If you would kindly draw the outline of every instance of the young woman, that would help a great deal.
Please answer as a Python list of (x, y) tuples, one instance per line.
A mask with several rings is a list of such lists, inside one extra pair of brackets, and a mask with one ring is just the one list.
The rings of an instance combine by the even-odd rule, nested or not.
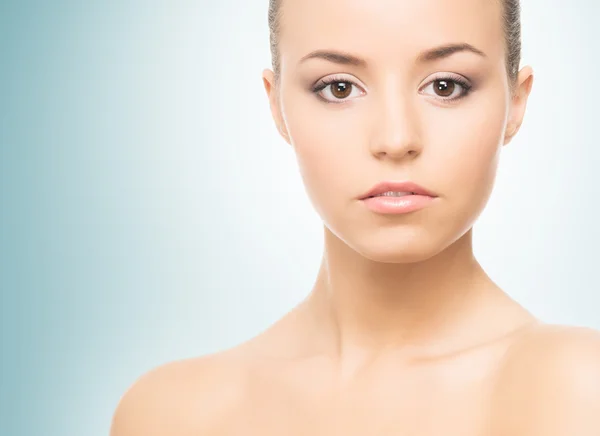
[(567, 436), (600, 435), (600, 334), (592, 329), (543, 324), (513, 300), (488, 277), (472, 253), (472, 227), (489, 199), (501, 151), (520, 129), (533, 81), (532, 68), (520, 68), (520, 16), (518, 0), (273, 0), (269, 12), (273, 69), (264, 71), (263, 79), (276, 127), (295, 152), (308, 195), (323, 221), (325, 248), (315, 285), (305, 300), (260, 335), (230, 350), (162, 366), (145, 375), (123, 396), (112, 423), (112, 436), (270, 435)]

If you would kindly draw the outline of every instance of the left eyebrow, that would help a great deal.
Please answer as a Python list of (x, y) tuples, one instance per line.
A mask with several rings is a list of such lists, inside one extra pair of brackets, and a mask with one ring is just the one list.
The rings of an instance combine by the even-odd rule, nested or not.
[[(417, 63), (424, 63), (445, 58), (459, 52), (471, 52), (483, 57), (487, 57), (485, 53), (472, 45), (467, 43), (458, 43), (456, 44), (448, 44), (432, 48), (422, 52), (417, 57)], [(344, 52), (332, 50), (316, 50), (302, 57), (299, 62), (299, 64), (309, 59), (322, 59), (334, 63), (342, 65), (350, 65), (365, 68), (367, 64), (366, 60), (352, 54)]]
[(417, 62), (421, 63), (428, 62), (448, 57), (456, 53), (465, 51), (474, 53), (482, 57), (487, 57), (485, 53), (472, 45), (467, 43), (460, 43), (456, 44), (449, 44), (436, 47), (425, 51), (419, 54), (417, 58)]

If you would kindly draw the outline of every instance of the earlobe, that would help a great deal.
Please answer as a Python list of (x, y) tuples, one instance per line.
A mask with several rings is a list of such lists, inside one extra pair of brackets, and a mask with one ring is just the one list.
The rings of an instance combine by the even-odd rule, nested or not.
[(512, 139), (517, 132), (518, 130), (518, 126), (510, 125), (508, 125), (506, 131), (504, 139), (504, 145), (507, 145)]
[(289, 143), (289, 137), (285, 128), (283, 125), (278, 125), (278, 130), (281, 136)]

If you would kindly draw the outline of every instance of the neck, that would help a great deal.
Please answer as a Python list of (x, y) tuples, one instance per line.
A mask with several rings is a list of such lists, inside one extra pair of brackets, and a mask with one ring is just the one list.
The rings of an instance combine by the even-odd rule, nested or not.
[(455, 338), (461, 325), (463, 331), (468, 331), (467, 320), (480, 311), (483, 299), (499, 301), (504, 295), (487, 276), (472, 254), (472, 230), (438, 254), (424, 261), (404, 264), (377, 262), (364, 257), (349, 247), (326, 228), (325, 233), (325, 250), (317, 279), (313, 289), (306, 301), (306, 306), (316, 320), (321, 343), (329, 350), (335, 350), (340, 358), (349, 354), (372, 355), (387, 349), (422, 350), (450, 338)]

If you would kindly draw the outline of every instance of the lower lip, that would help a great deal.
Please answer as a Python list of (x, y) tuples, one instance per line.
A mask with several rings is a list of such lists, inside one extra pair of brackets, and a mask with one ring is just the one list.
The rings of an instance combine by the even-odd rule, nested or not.
[(373, 197), (362, 200), (369, 209), (377, 213), (388, 214), (401, 214), (419, 210), (429, 205), (436, 197), (432, 197), (423, 195), (407, 195), (401, 197), (383, 196)]

